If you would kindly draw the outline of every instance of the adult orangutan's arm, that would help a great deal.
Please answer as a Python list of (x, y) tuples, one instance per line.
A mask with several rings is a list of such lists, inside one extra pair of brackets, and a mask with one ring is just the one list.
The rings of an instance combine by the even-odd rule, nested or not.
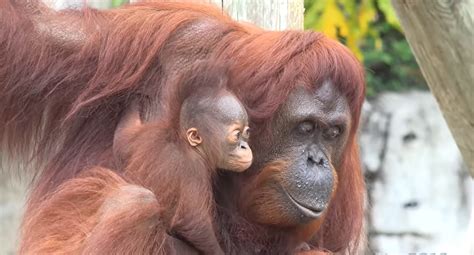
[(139, 186), (128, 183), (113, 171), (103, 168), (95, 168), (86, 172), (79, 177), (70, 180), (61, 185), (58, 190), (41, 203), (36, 211), (30, 218), (26, 219), (23, 228), (23, 236), (20, 248), (20, 254), (45, 254), (49, 253), (76, 254), (198, 254), (195, 250), (185, 243), (167, 234), (166, 228), (161, 219), (161, 209), (154, 194), (149, 190)]

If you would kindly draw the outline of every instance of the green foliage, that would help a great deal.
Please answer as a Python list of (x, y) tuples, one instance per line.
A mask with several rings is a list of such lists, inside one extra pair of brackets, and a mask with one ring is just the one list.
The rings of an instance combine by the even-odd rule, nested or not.
[(129, 3), (129, 0), (111, 0), (111, 7), (113, 8), (118, 7), (126, 3)]
[(363, 63), (366, 68), (367, 86), (367, 95), (372, 96), (381, 91), (389, 90), (396, 91), (414, 88), (426, 88), (424, 80), (408, 45), (401, 31), (400, 25), (389, 0), (305, 0), (305, 28), (323, 32), (330, 37), (337, 39), (346, 44)]

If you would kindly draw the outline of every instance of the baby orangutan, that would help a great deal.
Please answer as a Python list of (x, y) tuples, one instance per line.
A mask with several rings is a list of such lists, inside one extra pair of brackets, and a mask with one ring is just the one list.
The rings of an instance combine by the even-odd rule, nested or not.
[[(119, 122), (114, 135), (113, 152), (117, 162), (116, 171), (99, 166), (83, 171), (80, 175), (65, 182), (43, 201), (43, 205), (25, 221), (23, 229), (30, 231), (20, 248), (20, 254), (177, 254), (224, 254), (214, 231), (214, 217), (212, 181), (217, 169), (242, 172), (252, 164), (252, 152), (248, 145), (249, 132), (247, 114), (239, 100), (225, 88), (227, 81), (225, 72), (216, 66), (201, 64), (173, 81), (164, 97), (163, 113), (159, 119), (142, 122), (137, 103), (132, 103)], [(133, 246), (125, 240), (135, 239)]]
[(159, 120), (142, 123), (137, 107), (131, 107), (119, 123), (114, 140), (114, 153), (119, 163), (125, 166), (125, 176), (151, 190), (156, 197), (163, 214), (162, 217), (167, 233), (191, 245), (203, 254), (223, 254), (213, 228), (213, 205), (212, 181), (217, 169), (239, 172), (246, 170), (252, 164), (252, 153), (248, 143), (249, 136), (248, 117), (244, 107), (240, 101), (224, 87), (227, 82), (225, 72), (219, 67), (201, 63), (177, 79), (164, 96), (163, 115)]

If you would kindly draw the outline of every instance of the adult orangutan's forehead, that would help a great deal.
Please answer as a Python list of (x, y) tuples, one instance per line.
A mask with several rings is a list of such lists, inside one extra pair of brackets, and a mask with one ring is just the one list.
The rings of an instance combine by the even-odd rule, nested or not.
[(314, 90), (311, 90), (302, 86), (295, 88), (290, 94), (286, 103), (282, 106), (281, 113), (284, 118), (301, 118), (302, 120), (309, 117), (319, 117), (331, 115), (332, 118), (341, 118), (343, 121), (349, 118), (350, 114), (347, 100), (341, 92), (335, 87), (331, 81), (326, 81)]

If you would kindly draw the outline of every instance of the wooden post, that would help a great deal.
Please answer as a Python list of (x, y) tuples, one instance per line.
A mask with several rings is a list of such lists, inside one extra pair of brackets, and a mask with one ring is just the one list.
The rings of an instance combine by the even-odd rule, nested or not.
[[(304, 22), (304, 0), (168, 0), (171, 1), (182, 1), (193, 2), (210, 3), (214, 4), (222, 9), (234, 19), (239, 21), (248, 22), (269, 30), (303, 29)], [(138, 2), (144, 0), (131, 0), (131, 2)]]
[(299, 29), (303, 29), (304, 11), (304, 0), (267, 0), (263, 1), (247, 0), (221, 0), (224, 10), (235, 19), (241, 21), (249, 22), (266, 29), (271, 30)]
[(471, 174), (474, 178), (474, 0), (391, 0), (399, 18), (407, 39), (425, 78), (440, 107), (457, 144), (470, 170)]

